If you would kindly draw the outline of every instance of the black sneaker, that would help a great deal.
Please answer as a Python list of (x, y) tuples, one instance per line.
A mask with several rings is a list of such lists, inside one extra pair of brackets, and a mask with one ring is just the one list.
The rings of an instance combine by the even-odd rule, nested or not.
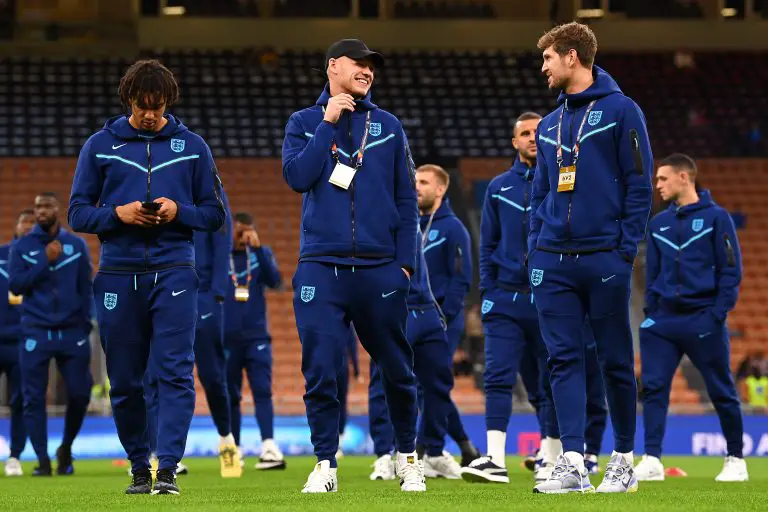
[(487, 455), (476, 459), (467, 466), (461, 469), (462, 480), (473, 483), (509, 483), (509, 479), (507, 469), (499, 466), (492, 461)]
[(52, 470), (50, 460), (44, 461), (39, 461), (38, 466), (34, 468), (33, 473), (32, 471), (32, 476), (39, 477), (48, 477), (52, 476)]
[(125, 494), (150, 494), (152, 490), (151, 488), (152, 484), (152, 478), (150, 470), (147, 468), (133, 473), (131, 485), (126, 489)]
[(56, 450), (57, 464), (57, 475), (70, 475), (74, 474), (73, 459), (71, 451), (71, 448), (66, 448), (61, 446)]
[(154, 487), (151, 493), (154, 495), (161, 494), (168, 494), (179, 495), (180, 491), (176, 483), (176, 475), (173, 470), (165, 469), (158, 470), (155, 482)]
[(463, 467), (467, 467), (476, 459), (481, 457), (480, 453), (473, 444), (470, 440), (466, 440), (460, 443), (461, 455), (462, 457), (460, 465)]

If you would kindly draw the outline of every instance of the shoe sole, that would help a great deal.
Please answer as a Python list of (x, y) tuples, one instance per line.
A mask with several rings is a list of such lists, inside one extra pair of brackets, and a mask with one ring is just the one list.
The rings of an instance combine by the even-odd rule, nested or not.
[(596, 491), (593, 485), (592, 487), (581, 490), (573, 489), (548, 490), (541, 490), (536, 488), (532, 489), (534, 494), (560, 494), (577, 493), (588, 494), (597, 492)]
[(636, 477), (638, 481), (647, 482), (655, 482), (662, 481), (666, 480), (664, 475), (659, 475), (661, 476), (651, 476), (647, 478), (637, 478), (637, 475)]
[(715, 481), (719, 483), (736, 483), (747, 482), (749, 481), (749, 477), (747, 476), (737, 480), (718, 480), (716, 477)]
[(368, 478), (372, 481), (388, 481), (395, 480), (395, 476), (394, 475), (388, 478), (387, 478), (380, 476), (372, 477), (372, 476)]
[(501, 476), (491, 475), (480, 470), (477, 470), (473, 468), (462, 468), (461, 477), (464, 481), (471, 483), (496, 483), (509, 484), (509, 476)]
[(631, 486), (625, 490), (623, 491), (601, 491), (598, 487), (597, 493), (606, 494), (615, 494), (630, 493), (634, 493), (638, 491), (639, 487), (636, 483), (635, 485)]
[(136, 491), (126, 490), (124, 494), (131, 495), (152, 494), (151, 488), (147, 487), (146, 490), (142, 490)]
[(331, 493), (335, 493), (337, 492), (337, 488), (335, 486), (332, 490), (328, 491), (324, 490), (312, 491), (304, 490), (304, 489), (300, 492), (303, 494), (314, 494)]
[(260, 470), (284, 470), (287, 466), (285, 461), (272, 461), (268, 462), (260, 462), (255, 465), (255, 469)]
[(151, 491), (151, 495), (179, 495), (180, 493), (179, 491), (173, 490), (164, 489), (162, 490), (153, 490)]
[(401, 487), (401, 491), (404, 492), (425, 492), (427, 491), (426, 486), (422, 488), (410, 489), (406, 489)]

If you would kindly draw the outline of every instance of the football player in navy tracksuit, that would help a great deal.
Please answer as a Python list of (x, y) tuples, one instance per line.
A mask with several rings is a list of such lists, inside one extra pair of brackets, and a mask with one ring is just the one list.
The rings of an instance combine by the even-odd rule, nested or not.
[(629, 320), (630, 281), (638, 242), (643, 238), (650, 210), (652, 158), (644, 117), (638, 106), (620, 90), (617, 84), (604, 70), (592, 65), (598, 42), (589, 27), (575, 22), (553, 28), (538, 41), (544, 60), (542, 68), (551, 89), (562, 89), (556, 110), (542, 120), (537, 130), (537, 167), (532, 190), (528, 268), (543, 337), (549, 356), (550, 379), (564, 453), (549, 480), (535, 487), (535, 493), (594, 492), (584, 465), (586, 392), (585, 342), (579, 334), (587, 317), (592, 328), (603, 373), (614, 434), (615, 447), (598, 492), (636, 492), (637, 482), (633, 475), (633, 451), (635, 431), (637, 387), (634, 374), (633, 343)]
[(416, 259), (417, 204), (414, 186), (413, 163), (401, 122), (391, 114), (378, 108), (371, 100), (370, 90), (376, 69), (384, 63), (380, 54), (368, 50), (362, 41), (347, 38), (331, 45), (324, 60), (329, 81), (315, 105), (295, 113), (288, 120), (282, 154), (284, 179), (293, 190), (303, 194), (299, 266), (293, 280), (295, 316), (302, 345), (302, 369), (306, 382), (305, 400), (312, 441), (318, 461), (302, 492), (333, 492), (337, 490), (335, 453), (338, 447), (339, 406), (336, 380), (341, 366), (350, 322), (354, 323), (360, 342), (383, 371), (387, 402), (396, 435), (399, 474), (403, 491), (426, 491), (426, 486), (415, 448), (417, 410), (413, 352), (405, 336), (407, 294)]
[[(514, 126), (512, 143), (519, 154), (511, 168), (491, 181), (486, 191), (481, 222), (480, 265), (481, 278), (480, 287), (483, 293), (482, 311), (486, 342), (485, 372), (486, 418), (488, 457), (479, 457), (461, 471), (466, 481), (509, 483), (505, 462), (506, 431), (512, 410), (512, 396), (519, 372), (536, 412), (542, 435), (541, 449), (529, 468), (536, 471), (537, 482), (548, 478), (561, 451), (558, 426), (551, 399), (546, 348), (541, 338), (538, 318), (526, 271), (528, 225), (532, 182), (535, 174), (536, 156), (535, 135), (541, 116), (530, 111), (518, 116)], [(590, 375), (589, 411), (593, 425), (605, 427), (605, 397), (593, 343), (586, 360), (594, 366), (598, 376)], [(599, 428), (588, 428), (588, 443), (594, 454), (598, 453), (602, 432)], [(593, 437), (597, 437), (598, 450), (594, 448)], [(591, 337), (591, 331), (584, 334)]]
[(285, 469), (284, 457), (274, 439), (274, 416), (272, 398), (272, 340), (268, 330), (265, 292), (266, 288), (277, 289), (282, 288), (282, 279), (275, 259), (270, 248), (262, 244), (250, 215), (246, 213), (237, 213), (234, 218), (234, 248), (228, 261), (228, 281), (225, 298), (225, 345), (227, 356), (227, 380), (229, 388), (230, 412), (234, 437), (237, 446), (241, 447), (241, 406), (243, 370), (247, 373), (255, 410), (255, 414), (262, 438), (260, 460), (255, 469)]
[(63, 229), (58, 221), (59, 203), (54, 193), (44, 193), (36, 196), (34, 208), (37, 224), (27, 235), (17, 240), (11, 247), (9, 262), (9, 288), (12, 293), (23, 296), (23, 307), (21, 313), (22, 346), (19, 357), (22, 380), (25, 425), (38, 460), (38, 465), (33, 472), (33, 476), (50, 476), (52, 472), (48, 449), (46, 402), (50, 360), (54, 358), (67, 388), (67, 402), (64, 431), (61, 444), (56, 453), (58, 463), (57, 474), (68, 475), (74, 472), (72, 461), (72, 444), (83, 423), (90, 400), (92, 377), (90, 372), (91, 348), (89, 340), (93, 302), (92, 275), (89, 252), (85, 240)]
[[(426, 476), (433, 478), (461, 479), (461, 468), (451, 455), (443, 451), (448, 419), (452, 405), (450, 394), (454, 384), (451, 352), (447, 336), (447, 322), (430, 288), (429, 274), (424, 253), (420, 253), (407, 300), (409, 314), (407, 322), (406, 335), (414, 351), (415, 372), (423, 394), (423, 403), (418, 442), (424, 462)], [(387, 410), (387, 404), (384, 395), (382, 373), (376, 364), (372, 364), (369, 388), (369, 408), (370, 430), (377, 459), (374, 464), (374, 470), (370, 476), (371, 480), (389, 480), (394, 478), (392, 455), (394, 434)]]
[(743, 457), (743, 423), (739, 397), (730, 368), (730, 344), (726, 318), (735, 305), (742, 276), (741, 255), (733, 221), (726, 210), (715, 203), (708, 190), (696, 190), (697, 169), (695, 162), (687, 155), (673, 154), (661, 162), (656, 175), (657, 187), (663, 200), (672, 202), (669, 207), (651, 220), (647, 252), (646, 301), (646, 317), (640, 328), (645, 439), (645, 455), (635, 469), (638, 480), (664, 480), (664, 468), (660, 460), (673, 376), (684, 354), (702, 374), (710, 398), (718, 415), (727, 444), (727, 455), (723, 469), (716, 479), (721, 482), (748, 481), (747, 465)]
[[(120, 101), (131, 112), (108, 120), (102, 129), (88, 139), (80, 152), (70, 200), (69, 223), (77, 231), (98, 234), (101, 242), (100, 270), (94, 282), (95, 304), (111, 387), (110, 397), (118, 435), (132, 465), (133, 482), (125, 492), (132, 494), (179, 494), (174, 471), (182, 457), (195, 405), (194, 360), (193, 346), (198, 309), (199, 278), (195, 270), (194, 231), (217, 231), (224, 225), (226, 214), (221, 198), (221, 183), (209, 148), (202, 138), (187, 129), (178, 119), (164, 111), (178, 99), (178, 86), (172, 73), (156, 60), (138, 61), (125, 72), (119, 87)], [(149, 464), (150, 446), (142, 381), (150, 359), (157, 380), (159, 399), (157, 451), (159, 468), (153, 490)]]
[[(11, 293), (8, 287), (9, 281), (9, 269), (8, 260), (10, 253), (11, 244), (0, 246), (0, 376), (7, 375), (6, 381), (10, 390), (10, 407), (11, 411), (10, 430), (10, 453), (5, 465), (4, 471), (6, 476), (23, 476), (23, 471), (19, 459), (26, 443), (27, 433), (24, 425), (23, 408), (23, 399), (21, 385), (21, 369), (19, 365), (19, 342), (22, 335), (20, 327), (20, 306), (22, 302), (22, 297)], [(34, 210), (28, 209), (21, 212), (15, 227), (14, 241), (28, 233), (35, 225)]]
[(344, 353), (344, 360), (338, 376), (337, 382), (340, 407), (339, 433), (340, 443), (336, 456), (338, 458), (343, 456), (342, 444), (348, 416), (348, 395), (350, 384), (350, 367), (351, 365), (352, 376), (357, 382), (362, 382), (360, 373), (357, 349), (358, 339), (352, 325), (347, 342), (347, 347)]
[[(464, 329), (464, 301), (472, 279), (472, 255), (469, 235), (465, 227), (452, 210), (446, 195), (450, 182), (449, 174), (441, 167), (429, 164), (418, 167), (416, 174), (416, 183), (420, 213), (420, 227), (425, 236), (423, 250), (429, 273), (429, 279), (436, 299), (448, 322), (447, 331), (451, 356), (456, 352)], [(453, 404), (448, 419), (447, 432), (460, 447), (462, 454), (462, 465), (466, 465), (480, 455), (465, 432), (458, 409)], [(425, 470), (430, 472), (429, 462), (425, 460)], [(451, 357), (450, 365), (452, 369), (453, 362)]]

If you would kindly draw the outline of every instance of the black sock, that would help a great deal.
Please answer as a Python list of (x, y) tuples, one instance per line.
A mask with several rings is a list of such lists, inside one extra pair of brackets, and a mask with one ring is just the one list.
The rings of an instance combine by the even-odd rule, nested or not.
[(424, 459), (425, 451), (426, 449), (424, 445), (417, 445), (416, 448), (416, 450), (418, 458), (423, 460)]

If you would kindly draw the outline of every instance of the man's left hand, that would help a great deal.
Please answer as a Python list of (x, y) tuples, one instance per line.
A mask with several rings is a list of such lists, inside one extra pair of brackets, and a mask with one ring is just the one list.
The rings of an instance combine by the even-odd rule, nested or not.
[(156, 214), (160, 217), (161, 223), (167, 223), (172, 221), (176, 218), (178, 211), (178, 206), (175, 201), (164, 197), (159, 198), (153, 201), (162, 205)]

